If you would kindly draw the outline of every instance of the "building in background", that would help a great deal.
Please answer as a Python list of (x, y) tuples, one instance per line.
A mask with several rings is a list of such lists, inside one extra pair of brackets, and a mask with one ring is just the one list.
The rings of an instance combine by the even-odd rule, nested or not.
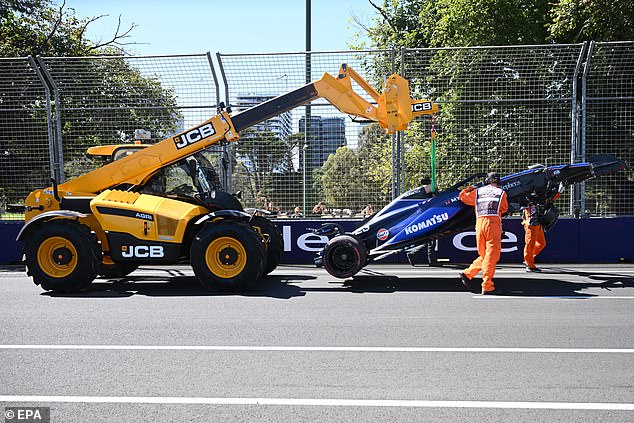
[[(334, 154), (339, 147), (346, 145), (346, 129), (345, 118), (341, 117), (331, 117), (311, 116), (309, 128), (310, 137), (309, 144), (309, 151), (306, 156), (306, 168), (317, 168), (323, 166), (329, 155)], [(299, 133), (305, 132), (306, 122), (306, 118), (302, 117), (299, 122)], [(303, 162), (303, 157), (300, 161), (300, 167)]]
[[(257, 124), (251, 127), (250, 129), (256, 132), (261, 131), (269, 131), (275, 133), (282, 141), (292, 134), (292, 116), (290, 111), (288, 111)], [(258, 94), (241, 94), (236, 97), (235, 109), (240, 112), (272, 99), (276, 96), (272, 95)]]

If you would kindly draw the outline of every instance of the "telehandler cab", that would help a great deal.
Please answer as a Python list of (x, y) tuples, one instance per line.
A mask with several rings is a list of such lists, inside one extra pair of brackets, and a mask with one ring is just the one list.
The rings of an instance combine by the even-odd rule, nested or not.
[[(215, 116), (197, 126), (152, 145), (117, 147), (102, 146), (93, 148), (92, 154), (111, 156), (110, 163), (69, 181), (32, 192), (25, 201), (25, 224), (17, 239), (23, 241), (28, 275), (45, 290), (64, 292), (78, 291), (90, 284), (99, 275), (107, 278), (124, 277), (140, 265), (173, 264), (189, 260), (197, 279), (208, 289), (220, 291), (239, 291), (247, 289), (261, 276), (272, 272), (280, 262), (283, 252), (282, 238), (275, 225), (255, 210), (244, 210), (236, 197), (220, 190), (216, 175), (204, 152), (208, 146), (238, 141), (241, 130), (321, 97), (326, 99), (344, 113), (377, 122), (389, 133), (405, 129), (415, 116), (437, 113), (438, 107), (430, 101), (411, 99), (407, 81), (398, 75), (387, 77), (381, 95), (352, 69), (343, 63), (336, 78), (325, 72), (319, 80), (234, 115), (222, 105)], [(191, 180), (195, 193), (185, 183), (165, 192), (161, 178), (170, 166), (180, 168)], [(376, 103), (369, 103), (352, 89), (353, 79)]]

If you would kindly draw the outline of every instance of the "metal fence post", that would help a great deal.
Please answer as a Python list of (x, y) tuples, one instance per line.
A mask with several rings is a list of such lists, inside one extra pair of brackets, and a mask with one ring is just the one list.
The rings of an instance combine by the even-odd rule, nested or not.
[[(225, 191), (230, 191), (228, 182), (227, 173), (227, 162), (226, 158), (228, 154), (228, 148), (231, 148), (227, 145), (224, 145), (221, 151), (218, 152), (218, 159), (220, 174), (220, 182), (222, 186)], [(214, 82), (216, 98), (215, 101), (216, 104), (219, 108), (220, 102), (220, 91), (219, 84), (217, 76), (210, 52), (208, 51), (206, 54), (208, 64), (211, 71)], [(230, 163), (230, 159), (228, 162)]]
[[(571, 123), (572, 124), (571, 133), (570, 159), (571, 163), (577, 163), (581, 159), (580, 150), (581, 140), (582, 136), (581, 132), (582, 122), (581, 114), (584, 113), (584, 92), (579, 92), (580, 70), (584, 63), (588, 59), (587, 52), (587, 42), (584, 43), (579, 53), (572, 80)], [(570, 189), (569, 202), (569, 214), (578, 217), (580, 212), (578, 198), (580, 194), (576, 185), (572, 185)], [(583, 81), (582, 86), (585, 87), (585, 81)]]
[(54, 164), (52, 170), (53, 176), (59, 184), (64, 183), (64, 168), (63, 145), (62, 134), (61, 111), (61, 100), (58, 87), (55, 81), (49, 72), (43, 58), (38, 56), (36, 59), (43, 74), (48, 83), (53, 90), (54, 96), (54, 120), (55, 124), (54, 139), (54, 146), (52, 150), (54, 158), (53, 160)]
[(53, 120), (52, 115), (50, 89), (48, 84), (42, 73), (42, 71), (32, 56), (28, 56), (28, 61), (42, 84), (45, 91), (46, 103), (46, 110), (47, 130), (49, 150), (49, 156), (50, 176), (57, 179), (58, 175), (56, 171), (55, 162), (56, 162), (55, 158), (56, 145), (53, 130)]
[[(233, 180), (232, 176), (233, 172), (233, 161), (231, 160), (232, 146), (233, 145), (229, 144), (223, 147), (223, 157), (221, 161), (221, 175), (223, 187), (229, 192), (232, 191), (233, 184)], [(220, 70), (224, 85), (225, 95), (225, 102), (226, 106), (231, 106), (230, 102), (228, 81), (227, 79), (220, 52), (216, 52), (216, 57)], [(219, 100), (219, 89), (217, 92), (217, 97)]]
[[(391, 196), (392, 200), (396, 198), (399, 194), (400, 180), (400, 174), (399, 170), (400, 166), (399, 162), (400, 160), (400, 152), (398, 144), (398, 135), (394, 133), (391, 137), (392, 157), (392, 167)], [(396, 64), (395, 62), (396, 50), (392, 48), (391, 53), (391, 72), (394, 73), (395, 72)]]
[[(581, 111), (582, 114), (578, 145), (579, 151), (577, 152), (579, 158), (582, 162), (586, 162), (586, 136), (587, 114), (587, 109), (588, 105), (587, 100), (587, 79), (591, 64), (595, 43), (594, 41), (584, 43), (584, 50), (587, 46), (587, 57), (582, 79), (581, 106), (582, 104)], [(579, 209), (580, 215), (586, 215), (586, 184), (584, 180), (580, 185), (578, 196), (579, 203)]]
[[(303, 205), (302, 207), (303, 213), (307, 213), (307, 191), (306, 187), (307, 183), (306, 166), (306, 155), (310, 150), (312, 155), (312, 151), (309, 147), (309, 141), (311, 140), (312, 120), (312, 112), (310, 104), (305, 105), (305, 118), (304, 139), (304, 143), (302, 147), (302, 152), (301, 156), (303, 161), (302, 166), (302, 201)], [(312, 61), (311, 52), (307, 50), (305, 58), (305, 83), (308, 84), (312, 82)], [(307, 47), (311, 47), (308, 44)], [(311, 164), (312, 162), (312, 156), (311, 158)]]

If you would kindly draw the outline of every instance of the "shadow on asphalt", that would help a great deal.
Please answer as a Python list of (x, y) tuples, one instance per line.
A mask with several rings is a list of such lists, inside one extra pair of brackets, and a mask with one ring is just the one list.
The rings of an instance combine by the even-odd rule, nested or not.
[[(363, 273), (346, 280), (330, 279), (325, 286), (303, 284), (317, 279), (317, 275), (276, 274), (264, 277), (257, 282), (247, 291), (239, 293), (221, 293), (208, 291), (192, 276), (188, 276), (177, 270), (170, 271), (165, 275), (131, 275), (125, 278), (108, 280), (98, 279), (83, 291), (76, 293), (56, 293), (46, 292), (41, 294), (54, 297), (123, 298), (139, 295), (157, 297), (194, 296), (222, 296), (265, 297), (283, 299), (303, 296), (311, 292), (393, 293), (398, 292), (467, 292), (461, 283), (456, 270), (455, 278), (450, 275), (443, 275), (439, 277), (428, 275), (417, 277), (400, 277), (366, 269)], [(519, 274), (515, 277), (495, 277), (496, 287), (501, 291), (501, 295), (518, 296), (585, 298), (595, 297), (596, 293), (583, 292), (589, 289), (598, 289), (610, 291), (626, 288), (634, 288), (634, 277), (616, 272), (591, 272), (552, 267), (537, 276), (532, 273), (530, 277)], [(480, 278), (475, 278), (475, 292), (479, 292)], [(567, 280), (571, 276), (576, 276), (574, 281)]]
[[(634, 288), (634, 276), (607, 272), (589, 272), (553, 267), (536, 276), (498, 277), (494, 278), (496, 289), (500, 291), (500, 295), (517, 296), (561, 297), (586, 298), (598, 296), (584, 291), (588, 289), (599, 289), (609, 291), (626, 288)], [(418, 278), (392, 276), (380, 274), (370, 275), (358, 275), (343, 282), (343, 286), (354, 292), (365, 292), (382, 293), (415, 291), (420, 292), (468, 292), (461, 282), (457, 272), (455, 278), (434, 278), (424, 277)], [(480, 293), (481, 278), (476, 277), (473, 281), (473, 293)], [(572, 281), (565, 280), (567, 276), (575, 276), (584, 279)]]
[(224, 296), (265, 297), (287, 299), (306, 295), (306, 291), (294, 283), (315, 279), (315, 276), (291, 276), (279, 275), (263, 277), (248, 290), (240, 293), (232, 293), (212, 292), (203, 287), (194, 276), (175, 275), (169, 276), (137, 276), (131, 275), (122, 279), (98, 279), (85, 289), (79, 292), (67, 293), (44, 292), (40, 295), (55, 297), (94, 298), (125, 298), (137, 295), (157, 297), (198, 296)]
[(17, 264), (11, 264), (9, 265), (0, 265), (0, 273), (11, 272), (11, 273), (16, 272), (24, 272), (26, 271), (26, 267), (25, 265)]

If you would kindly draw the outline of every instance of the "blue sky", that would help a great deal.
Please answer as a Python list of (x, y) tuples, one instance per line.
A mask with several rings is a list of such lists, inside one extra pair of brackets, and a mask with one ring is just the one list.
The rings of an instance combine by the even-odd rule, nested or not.
[[(206, 0), (183, 0), (179, 1), (153, 0), (110, 0), (106, 1), (84, 0), (66, 0), (67, 7), (74, 8), (78, 18), (107, 15), (89, 26), (88, 36), (93, 41), (110, 39), (121, 14), (122, 28), (126, 29), (133, 23), (138, 24), (127, 41), (142, 43), (125, 48), (130, 52), (139, 55), (203, 53), (209, 51), (227, 53), (288, 52), (305, 50), (305, 0), (236, 0), (232, 1)], [(367, 25), (377, 15), (368, 0), (312, 0), (312, 51), (346, 50), (354, 33), (360, 31), (350, 19), (353, 14)]]

